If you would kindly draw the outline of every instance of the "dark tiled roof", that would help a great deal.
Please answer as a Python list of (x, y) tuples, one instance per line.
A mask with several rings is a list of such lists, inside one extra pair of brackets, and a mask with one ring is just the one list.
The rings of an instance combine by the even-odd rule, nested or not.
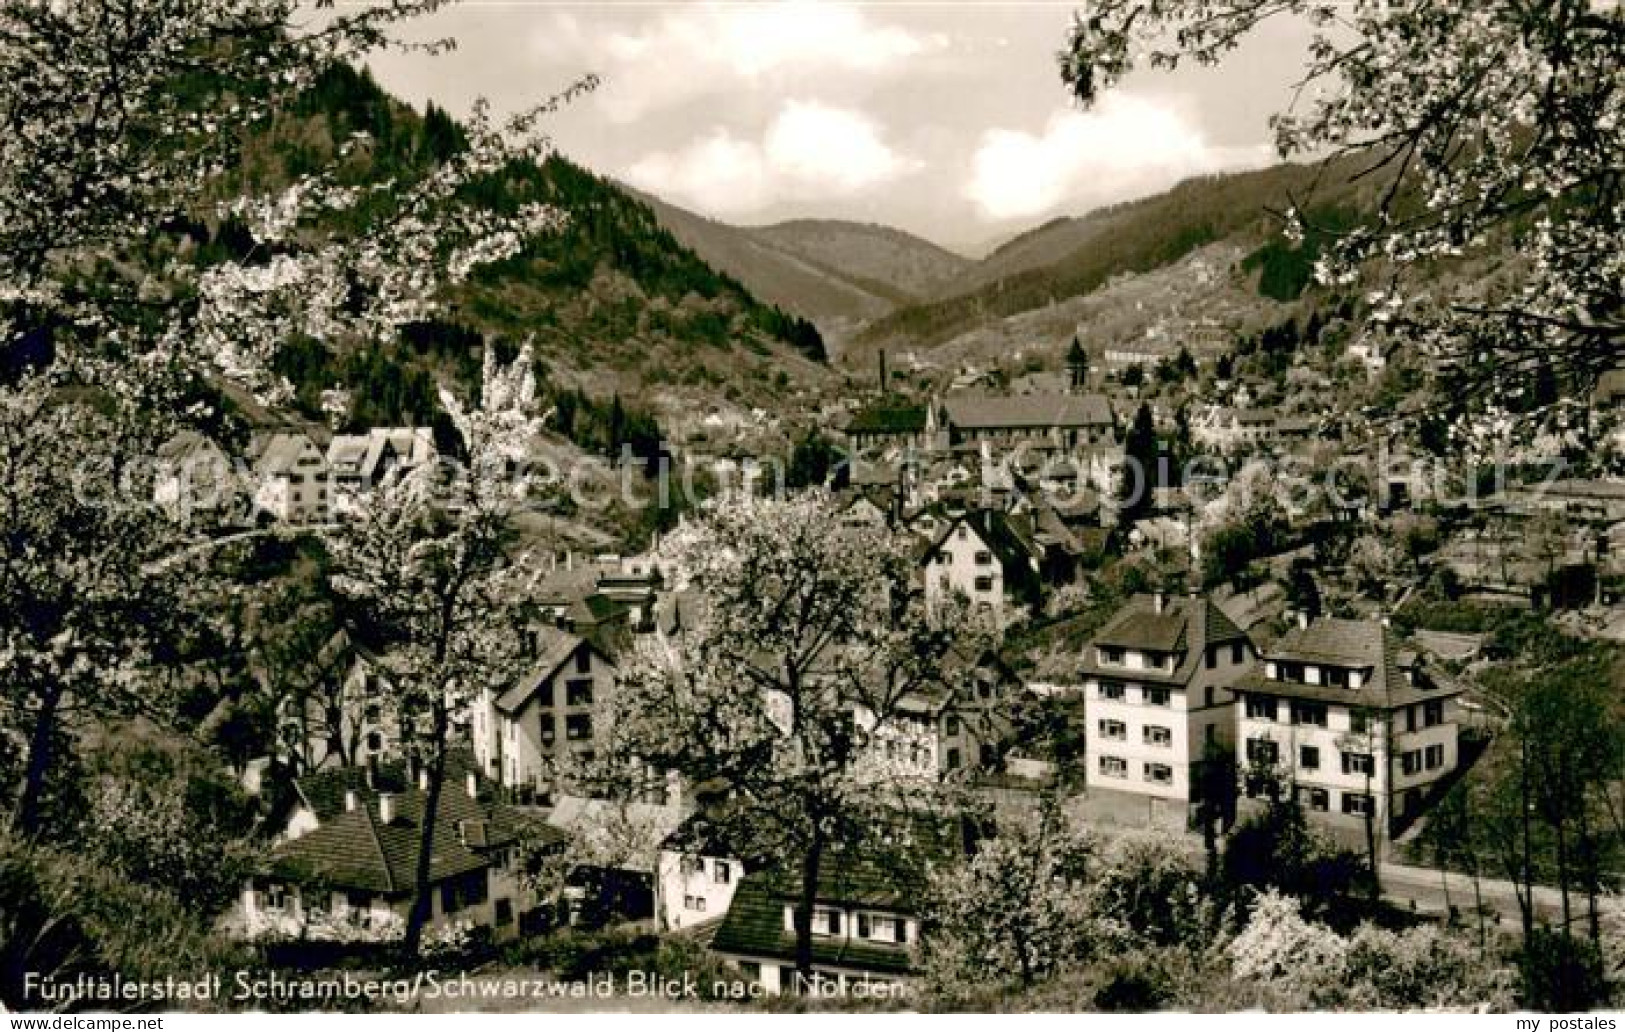
[(543, 626), (537, 629), (538, 639), (537, 658), (530, 672), (522, 677), (496, 700), (497, 709), (510, 714), (521, 709), (545, 680), (550, 677), (575, 654), (576, 650), (584, 645), (599, 653), (600, 661), (608, 662), (607, 657), (581, 637), (552, 627)]
[(959, 429), (1037, 429), (1055, 427), (1094, 427), (1111, 425), (1113, 421), (1109, 400), (1103, 395), (1034, 394), (1014, 396), (951, 396), (942, 400), (949, 422)]
[(982, 540), (1000, 563), (1005, 579), (1006, 590), (1019, 599), (1033, 600), (1042, 588), (1032, 564), (1041, 554), (1004, 513), (989, 509), (972, 509), (946, 523), (934, 542), (919, 555), (920, 562), (929, 561), (939, 552), (961, 523), (968, 525)]
[(925, 430), (927, 410), (921, 406), (895, 406), (877, 405), (868, 407), (856, 413), (846, 427), (846, 432), (850, 434), (876, 433), (881, 434), (898, 434), (917, 433)]
[(1208, 645), (1250, 640), (1221, 609), (1204, 596), (1194, 597), (1166, 596), (1164, 612), (1157, 612), (1156, 595), (1140, 594), (1130, 599), (1091, 639), (1091, 646), (1109, 646), (1179, 655), (1178, 666), (1172, 671), (1130, 670), (1096, 665), (1092, 647), (1084, 650), (1082, 672), (1105, 676), (1183, 684), (1188, 682), (1200, 664)]
[[(826, 854), (820, 867), (816, 903), (821, 906), (857, 907), (895, 915), (917, 916), (929, 873), (937, 866), (955, 862), (966, 855), (965, 827), (956, 821), (914, 815), (896, 820), (889, 840), (872, 841), (855, 850)], [(795, 936), (784, 928), (784, 907), (798, 902), (800, 874), (781, 870), (764, 870), (749, 874), (742, 882), (712, 942), (712, 949), (729, 954), (795, 959)], [(848, 966), (901, 974), (910, 970), (910, 953), (905, 945), (855, 941), (847, 937), (814, 937), (814, 963)]]
[[(1367, 671), (1366, 679), (1359, 689), (1327, 685), (1314, 685), (1268, 680), (1261, 665), (1236, 684), (1236, 691), (1263, 693), (1315, 700), (1389, 708), (1459, 694), (1464, 688), (1457, 682), (1420, 670), (1417, 651), (1402, 646), (1394, 632), (1377, 621), (1324, 618), (1304, 627), (1294, 627), (1263, 655), (1265, 660), (1332, 666)], [(1407, 678), (1406, 669), (1418, 668), (1414, 684)]]
[[(764, 872), (746, 876), (741, 882), (724, 917), (711, 942), (711, 948), (718, 952), (749, 957), (766, 957), (794, 961), (796, 955), (794, 934), (784, 928), (784, 906), (791, 901), (776, 890), (771, 874)], [(885, 945), (844, 937), (815, 936), (812, 940), (812, 959), (815, 964), (854, 968), (888, 974), (905, 974), (911, 972), (911, 957), (907, 945)]]
[[(319, 821), (318, 828), (272, 849), (270, 870), (295, 881), (390, 894), (411, 892), (427, 794), (401, 783), (398, 770), (387, 784), (381, 777), (376, 783), (402, 789), (393, 795), (395, 815), (387, 825), (383, 822), (378, 791), (366, 791), (363, 772), (355, 810), (344, 809), (343, 796), (348, 779), (329, 776), (337, 771), (300, 780), (301, 795), (327, 800), (336, 786), (339, 800), (337, 810), (327, 816), (312, 802)], [(463, 777), (454, 777), (450, 764), (439, 804), (430, 869), (431, 880), (436, 882), (485, 868), (489, 862), (485, 850), (512, 844), (524, 836), (535, 836), (545, 842), (563, 842), (564, 834), (489, 798), (490, 786), (482, 786), (483, 799), (469, 798)]]

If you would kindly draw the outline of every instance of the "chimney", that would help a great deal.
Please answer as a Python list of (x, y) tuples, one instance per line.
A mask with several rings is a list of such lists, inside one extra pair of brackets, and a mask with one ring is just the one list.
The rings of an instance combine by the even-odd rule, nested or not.
[(381, 792), (378, 796), (380, 822), (386, 825), (393, 823), (395, 815), (395, 796), (387, 792)]
[(1310, 621), (1309, 613), (1307, 609), (1301, 609), (1296, 612), (1296, 624), (1301, 629), (1307, 629), (1309, 625)]
[(418, 789), (423, 792), (427, 792), (429, 788), (429, 772), (426, 766), (421, 766), (418, 771), (417, 780)]
[(567, 572), (573, 571), (573, 550), (566, 550), (565, 555), (565, 568)]
[(366, 784), (369, 789), (376, 790), (378, 778), (378, 760), (376, 754), (370, 754), (365, 761), (365, 774)]
[(347, 789), (344, 794), (344, 806), (346, 812), (352, 812), (356, 809), (358, 802), (357, 792), (353, 789)]
[(478, 800), (479, 796), (478, 783), (477, 775), (471, 771), (466, 774), (466, 788), (469, 798), (473, 800)]
[(1153, 599), (1155, 612), (1160, 615), (1166, 611), (1167, 601), (1166, 592), (1159, 590), (1154, 593)]

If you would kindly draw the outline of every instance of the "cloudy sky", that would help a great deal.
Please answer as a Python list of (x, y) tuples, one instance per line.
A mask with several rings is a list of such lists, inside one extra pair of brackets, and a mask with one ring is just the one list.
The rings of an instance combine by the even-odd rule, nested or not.
[(1155, 192), (1193, 174), (1269, 163), (1267, 115), (1288, 103), (1294, 73), (1302, 68), (1307, 32), (1289, 23), (1267, 29), (1221, 68), (1139, 73), (1092, 111), (1081, 111), (1065, 95), (1053, 61), (1074, 11), (1073, 3), (884, 1), (864, 3), (567, 3), (548, 0), (467, 0), (418, 25), (417, 35), (455, 37), (458, 49), (442, 56), (383, 54), (372, 68), (385, 86), (420, 107), (429, 98), (457, 114), (482, 95), (503, 111), (534, 103), (588, 72), (602, 77), (601, 88), (554, 119), (549, 131), (564, 152), (595, 169), (715, 218), (746, 225), (817, 215), (888, 223), (969, 253), (1047, 218)]

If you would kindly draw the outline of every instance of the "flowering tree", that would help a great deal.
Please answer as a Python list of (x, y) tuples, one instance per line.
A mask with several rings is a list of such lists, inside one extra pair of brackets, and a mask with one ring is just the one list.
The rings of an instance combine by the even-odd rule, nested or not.
[(428, 780), (415, 874), (415, 895), (402, 942), (407, 955), (417, 955), (431, 907), (430, 867), (453, 727), (484, 687), (499, 688), (519, 668), (518, 582), (509, 560), (514, 507), (523, 502), (528, 481), (503, 475), (539, 424), (527, 411), (534, 390), (524, 387), (530, 360), (528, 347), (507, 371), (488, 363), (488, 379), (480, 405), (466, 410), (451, 397), (443, 399), (464, 442), (469, 461), (446, 490), (437, 490), (441, 469), (431, 464), (386, 483), (352, 520), (329, 535), (334, 587), (344, 602), (353, 635), (378, 649), (383, 700), (402, 726), (407, 746), (423, 764)]
[[(1371, 297), (1375, 316), (1457, 367), (1472, 384), (1504, 390), (1531, 389), (1545, 362), (1584, 381), (1625, 357), (1625, 253), (1617, 244), (1625, 230), (1621, 174), (1625, 156), (1625, 15), (1619, 5), (1577, 0), (1532, 4), (1506, 0), (1091, 0), (1077, 18), (1060, 58), (1062, 78), (1075, 97), (1090, 104), (1142, 61), (1156, 68), (1219, 63), (1257, 27), (1272, 19), (1303, 18), (1316, 28), (1300, 90), (1314, 99), (1271, 119), (1282, 157), (1324, 157), (1326, 171), (1372, 181), (1377, 193), (1367, 220), (1345, 233), (1314, 226), (1333, 241), (1316, 268), (1321, 283), (1350, 286), (1362, 269), (1379, 270), (1385, 282)], [(1440, 262), (1504, 254), (1509, 243), (1527, 260), (1512, 279), (1430, 300), (1417, 282)], [(1293, 198), (1287, 213), (1289, 233), (1300, 237), (1308, 226), (1311, 198)]]
[(974, 655), (979, 634), (953, 608), (930, 614), (912, 584), (916, 564), (908, 537), (882, 528), (848, 526), (825, 494), (812, 492), (782, 500), (745, 500), (714, 510), (683, 536), (673, 560), (706, 605), (695, 626), (675, 637), (644, 643), (623, 666), (610, 712), (610, 770), (599, 773), (612, 787), (652, 796), (665, 792), (668, 771), (716, 801), (709, 814), (723, 837), (746, 862), (789, 861), (799, 867), (800, 897), (794, 912), (798, 972), (810, 975), (812, 915), (821, 867), (828, 855), (861, 847), (875, 827), (895, 825), (899, 809), (930, 800), (934, 778), (911, 777), (880, 761), (874, 743), (898, 727), (902, 703), (921, 692), (955, 692), (949, 672), (955, 647)]
[(1057, 807), (1046, 805), (1033, 822), (1013, 824), (980, 843), (974, 857), (933, 872), (926, 897), (922, 941), (924, 969), (928, 981), (940, 991), (952, 994), (970, 987), (1006, 985), (1015, 982), (1029, 988), (1069, 964), (1084, 958), (1094, 943), (1094, 927), (1085, 884), (1099, 855), (1099, 845), (1089, 835), (1070, 831)]
[(26, 760), (12, 824), (26, 838), (42, 831), (46, 788), (53, 766), (62, 759), (65, 723), (80, 716), (164, 715), (168, 707), (162, 685), (147, 675), (155, 643), (165, 634), (174, 581), (146, 570), (145, 562), (170, 539), (164, 521), (151, 511), (121, 504), (115, 458), (140, 446), (127, 426), (83, 404), (58, 399), (43, 377), (31, 376), (0, 392), (0, 677), (8, 687), (0, 701), (0, 718), (26, 742)]
[[(256, 183), (239, 159), (254, 138), (327, 68), (388, 45), (398, 23), (439, 7), (439, 0), (392, 0), (342, 7), (320, 0), (315, 14), (293, 0), (176, 0), (160, 4), (66, 0), (0, 7), (0, 223), (0, 458), (6, 486), (0, 552), (0, 673), (11, 686), (3, 711), (29, 745), (15, 823), (32, 835), (60, 723), (70, 710), (109, 716), (154, 707), (152, 622), (171, 611), (158, 595), (164, 575), (185, 573), (182, 534), (144, 513), (144, 497), (126, 476), (169, 430), (209, 415), (192, 401), (201, 381), (229, 379), (274, 402), (289, 392), (269, 366), (276, 348), (300, 336), (364, 347), (391, 338), (402, 324), (425, 317), (443, 292), (481, 264), (514, 254), (529, 235), (557, 225), (563, 213), (540, 202), (500, 213), (478, 205), (468, 189), (546, 152), (538, 123), (574, 90), (500, 123), (477, 106), (454, 153), (412, 180), (344, 186), (336, 166), (314, 170), (288, 183)], [(231, 221), (246, 240), (237, 257), (204, 257), (186, 243), (186, 226)], [(102, 471), (100, 505), (84, 491), (85, 470)], [(358, 134), (338, 142), (338, 162), (369, 142)], [(337, 233), (334, 215), (364, 206), (367, 214)]]

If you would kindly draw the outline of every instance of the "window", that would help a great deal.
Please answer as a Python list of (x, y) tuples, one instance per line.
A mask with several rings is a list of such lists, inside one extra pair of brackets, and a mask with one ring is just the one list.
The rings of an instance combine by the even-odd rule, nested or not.
[(1444, 765), (1445, 755), (1445, 748), (1443, 744), (1434, 744), (1426, 747), (1424, 761), (1427, 770), (1436, 770)]
[(1292, 718), (1294, 724), (1327, 727), (1327, 707), (1324, 703), (1298, 701), (1292, 704)]
[(831, 935), (840, 935), (842, 931), (842, 915), (840, 911), (834, 910), (824, 910), (815, 913), (814, 930)]
[(1205, 708), (1212, 708), (1215, 704), (1215, 689), (1211, 686), (1204, 688), (1204, 700), (1203, 704)]
[(1329, 808), (1329, 794), (1326, 789), (1310, 787), (1303, 791), (1304, 802), (1308, 809), (1319, 812), (1326, 812)]
[(1233, 643), (1231, 647), (1231, 663), (1239, 663), (1244, 662), (1245, 654), (1245, 647), (1244, 643), (1238, 641)]
[(680, 858), (680, 871), (682, 875), (687, 876), (699, 873), (702, 869), (703, 865), (703, 861), (699, 858), (694, 856), (685, 855)]
[(1101, 738), (1108, 740), (1126, 740), (1126, 724), (1118, 720), (1101, 719), (1098, 723), (1098, 727)]
[(1404, 775), (1413, 775), (1421, 770), (1422, 754), (1420, 750), (1405, 751), (1401, 756), (1401, 770)]
[(715, 861), (714, 865), (713, 876), (715, 882), (719, 884), (728, 884), (731, 880), (731, 865), (726, 861)]
[(1424, 725), (1428, 727), (1436, 726), (1444, 722), (1443, 700), (1431, 700), (1424, 703)]
[(1158, 688), (1146, 687), (1143, 692), (1145, 701), (1148, 705), (1166, 707), (1170, 705), (1170, 690), (1165, 688)]
[(1279, 757), (1279, 748), (1277, 743), (1268, 739), (1260, 738), (1248, 738), (1246, 745), (1246, 757), (1249, 762), (1270, 765), (1277, 764)]
[(977, 576), (974, 581), (975, 590), (979, 592), (990, 592), (993, 588), (993, 578), (989, 576)]
[(1301, 746), (1299, 752), (1300, 768), (1307, 771), (1314, 771), (1320, 768), (1320, 751), (1318, 747), (1310, 746)]
[(894, 918), (893, 921), (896, 943), (905, 945), (908, 941), (908, 929), (907, 922), (901, 918)]
[(566, 683), (566, 701), (568, 706), (590, 706), (593, 702), (593, 682), (589, 680), (572, 680)]
[(1338, 687), (1347, 687), (1349, 683), (1348, 671), (1344, 668), (1334, 667), (1326, 667), (1324, 673), (1327, 685)]
[(1125, 689), (1123, 684), (1116, 682), (1101, 682), (1099, 687), (1100, 697), (1105, 700), (1116, 701), (1122, 701), (1125, 696)]
[(974, 558), (975, 564), (979, 566), (986, 566), (991, 565), (992, 561), (991, 553), (987, 551), (977, 551)]
[(581, 647), (576, 652), (574, 657), (575, 661), (575, 670), (579, 673), (586, 673), (590, 672), (591, 666), (591, 656), (590, 649), (586, 647)]
[(1166, 764), (1154, 763), (1146, 763), (1144, 767), (1144, 779), (1149, 782), (1165, 785), (1171, 784), (1173, 777), (1172, 767)]
[(1210, 647), (1205, 652), (1205, 668), (1212, 669), (1216, 668), (1217, 664), (1218, 651), (1217, 647)]
[(947, 716), (945, 724), (945, 734), (950, 737), (955, 737), (959, 735), (961, 730), (959, 716), (952, 714)]
[(1350, 711), (1350, 728), (1353, 733), (1366, 733), (1370, 725), (1368, 714), (1364, 710), (1358, 709), (1354, 709)]
[(272, 883), (267, 885), (265, 892), (265, 908), (272, 910), (282, 910), (286, 904), (286, 887), (278, 883)]
[(553, 684), (551, 680), (547, 680), (540, 685), (537, 696), (539, 705), (545, 707), (551, 707), (554, 703), (554, 695)]
[(1126, 777), (1127, 769), (1126, 761), (1121, 758), (1112, 756), (1100, 756), (1099, 761), (1099, 767), (1102, 774), (1111, 777)]
[(1245, 708), (1247, 719), (1275, 722), (1277, 715), (1277, 700), (1269, 697), (1247, 696)]
[(1342, 813), (1352, 815), (1366, 815), (1372, 812), (1371, 797), (1363, 793), (1356, 793), (1344, 792), (1342, 798)]
[(1369, 775), (1373, 773), (1373, 759), (1370, 753), (1359, 753), (1341, 752), (1342, 773)]
[(956, 537), (961, 540), (967, 539), (968, 535), (967, 527), (960, 525), (956, 531)]
[(1112, 664), (1121, 664), (1124, 659), (1124, 653), (1121, 648), (1110, 646), (1105, 646), (1100, 649), (1101, 659), (1103, 663)]
[(571, 714), (566, 719), (566, 735), (569, 740), (574, 741), (588, 740), (592, 734), (591, 716), (586, 714)]
[(540, 718), (539, 727), (539, 740), (543, 746), (552, 746), (556, 739), (556, 731), (551, 713), (543, 713)]
[(1406, 732), (1415, 732), (1418, 726), (1417, 721), (1417, 711), (1415, 706), (1410, 706), (1405, 709), (1406, 727)]
[(684, 900), (684, 909), (703, 913), (706, 909), (706, 897), (693, 895), (685, 895)]
[(513, 908), (511, 899), (503, 898), (497, 900), (495, 904), (495, 922), (497, 926), (503, 927), (513, 923)]
[(959, 748), (949, 748), (946, 754), (946, 765), (948, 770), (956, 770), (960, 768), (961, 764), (961, 756)]
[(1170, 728), (1152, 725), (1148, 725), (1143, 728), (1143, 741), (1147, 744), (1162, 747), (1171, 746), (1172, 735)]
[(872, 931), (872, 924), (870, 916), (865, 913), (860, 913), (856, 915), (856, 935), (860, 938), (867, 939), (871, 937)]

